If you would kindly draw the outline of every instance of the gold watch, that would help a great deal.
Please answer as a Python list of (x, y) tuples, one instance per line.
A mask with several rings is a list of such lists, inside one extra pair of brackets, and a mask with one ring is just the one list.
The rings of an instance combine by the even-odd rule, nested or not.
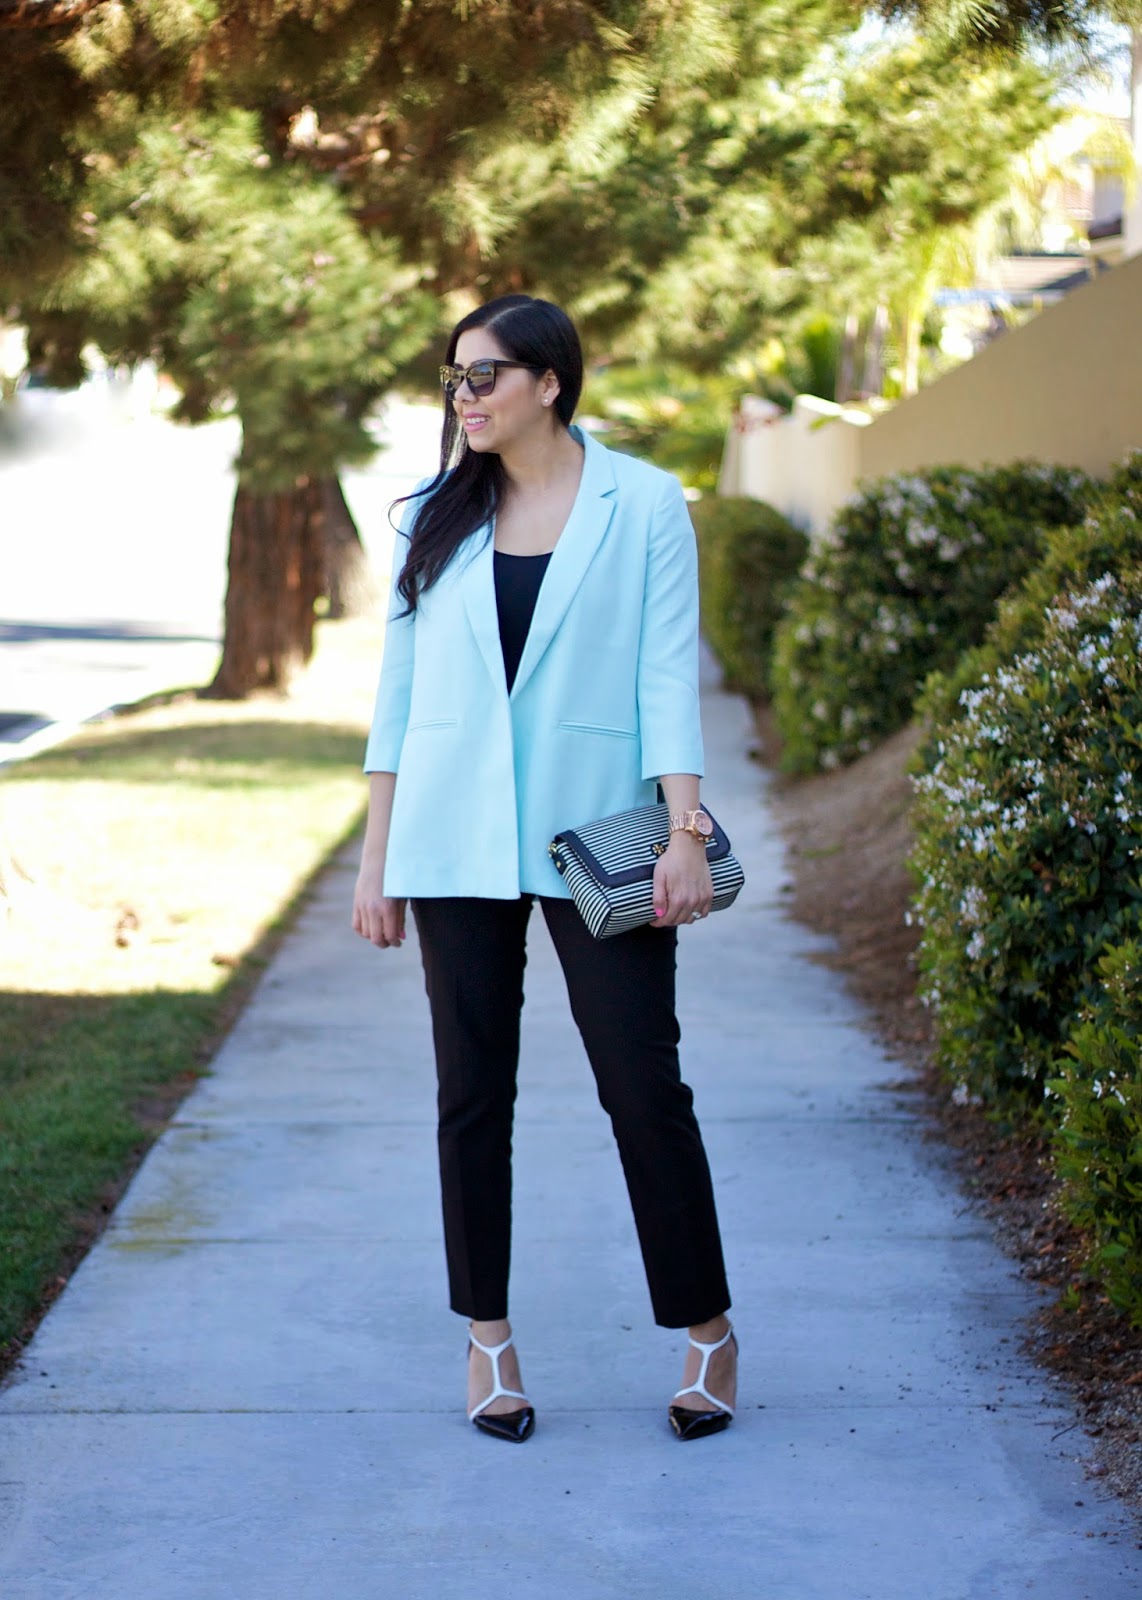
[(704, 843), (713, 835), (713, 821), (705, 810), (699, 808), (678, 813), (671, 813), (669, 819), (669, 829), (671, 833), (684, 831), (690, 833), (699, 843)]

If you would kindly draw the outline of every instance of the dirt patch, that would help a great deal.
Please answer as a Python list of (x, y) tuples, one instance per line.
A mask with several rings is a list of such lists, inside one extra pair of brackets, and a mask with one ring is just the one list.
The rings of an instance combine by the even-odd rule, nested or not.
[(922, 1099), (928, 1133), (951, 1146), (964, 1192), (991, 1223), (999, 1246), (1017, 1262), (1023, 1275), (1059, 1291), (1054, 1303), (1031, 1320), (1025, 1331), (1024, 1350), (1064, 1382), (1095, 1448), (1090, 1472), (1122, 1498), (1142, 1520), (1142, 1330), (1131, 1329), (1082, 1273), (1080, 1239), (1060, 1212), (1047, 1142), (1038, 1131), (998, 1126), (974, 1106), (953, 1103), (949, 1084), (934, 1067), (931, 1017), (916, 995), (918, 930), (903, 920), (915, 886), (904, 864), (914, 842), (909, 820), (912, 790), (904, 767), (919, 735), (916, 727), (907, 727), (851, 766), (797, 780), (776, 771), (781, 745), (768, 707), (755, 707), (759, 758), (772, 774), (771, 800), (789, 853), (791, 915), (835, 939), (836, 948), (809, 957), (840, 973), (867, 1011), (870, 1029), (889, 1055), (902, 1063)]

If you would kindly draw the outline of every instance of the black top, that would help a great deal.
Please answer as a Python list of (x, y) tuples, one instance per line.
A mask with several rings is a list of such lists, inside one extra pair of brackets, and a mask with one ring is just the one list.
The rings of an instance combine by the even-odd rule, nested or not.
[(499, 626), (508, 690), (510, 694), (523, 651), (541, 584), (552, 552), (535, 555), (517, 555), (494, 550), (494, 579)]

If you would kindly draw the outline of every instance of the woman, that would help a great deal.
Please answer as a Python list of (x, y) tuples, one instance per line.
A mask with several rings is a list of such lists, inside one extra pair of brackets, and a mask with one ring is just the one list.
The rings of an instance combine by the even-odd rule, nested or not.
[[(657, 468), (604, 448), (571, 424), (582, 385), (582, 355), (572, 321), (552, 303), (517, 294), (495, 300), (459, 321), (447, 349), (441, 471), (409, 497), (393, 557), (394, 586), (366, 770), (370, 775), (369, 814), (353, 910), (353, 929), (382, 949), (400, 946), (411, 899), (429, 996), (439, 1087), (439, 1152), (451, 1307), (469, 1318), (468, 1413), (481, 1431), (520, 1442), (534, 1429), (508, 1321), (511, 1143), (527, 918), (538, 898), (565, 976), (572, 1008), (618, 1143), (658, 1324), (690, 1329), (687, 1365), (668, 1415), (682, 1440), (722, 1430), (734, 1414), (736, 1349), (710, 1175), (688, 1087), (680, 1080), (674, 994), (677, 927), (705, 917), (713, 896), (698, 812), (702, 751), (697, 685), (697, 577), (693, 529), (677, 481)], [(655, 799), (661, 785), (673, 831), (655, 872), (654, 922), (606, 940), (592, 939), (546, 849), (555, 832)]]

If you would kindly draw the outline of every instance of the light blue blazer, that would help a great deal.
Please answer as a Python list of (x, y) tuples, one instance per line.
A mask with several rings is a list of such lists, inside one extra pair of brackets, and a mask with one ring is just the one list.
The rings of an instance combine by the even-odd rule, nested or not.
[(513, 689), (507, 691), (494, 590), (492, 524), (486, 524), (467, 539), (409, 617), (395, 589), (419, 501), (409, 501), (393, 551), (393, 582), (380, 678), (364, 770), (397, 774), (384, 877), (385, 894), (398, 897), (469, 896), (511, 900), (526, 892), (569, 899), (569, 894), (546, 846), (557, 831), (654, 799), (661, 774), (704, 772), (698, 689), (698, 592), (695, 536), (680, 485), (669, 473), (603, 446), (574, 426), (585, 453), (581, 482), (570, 516), (546, 569)]

